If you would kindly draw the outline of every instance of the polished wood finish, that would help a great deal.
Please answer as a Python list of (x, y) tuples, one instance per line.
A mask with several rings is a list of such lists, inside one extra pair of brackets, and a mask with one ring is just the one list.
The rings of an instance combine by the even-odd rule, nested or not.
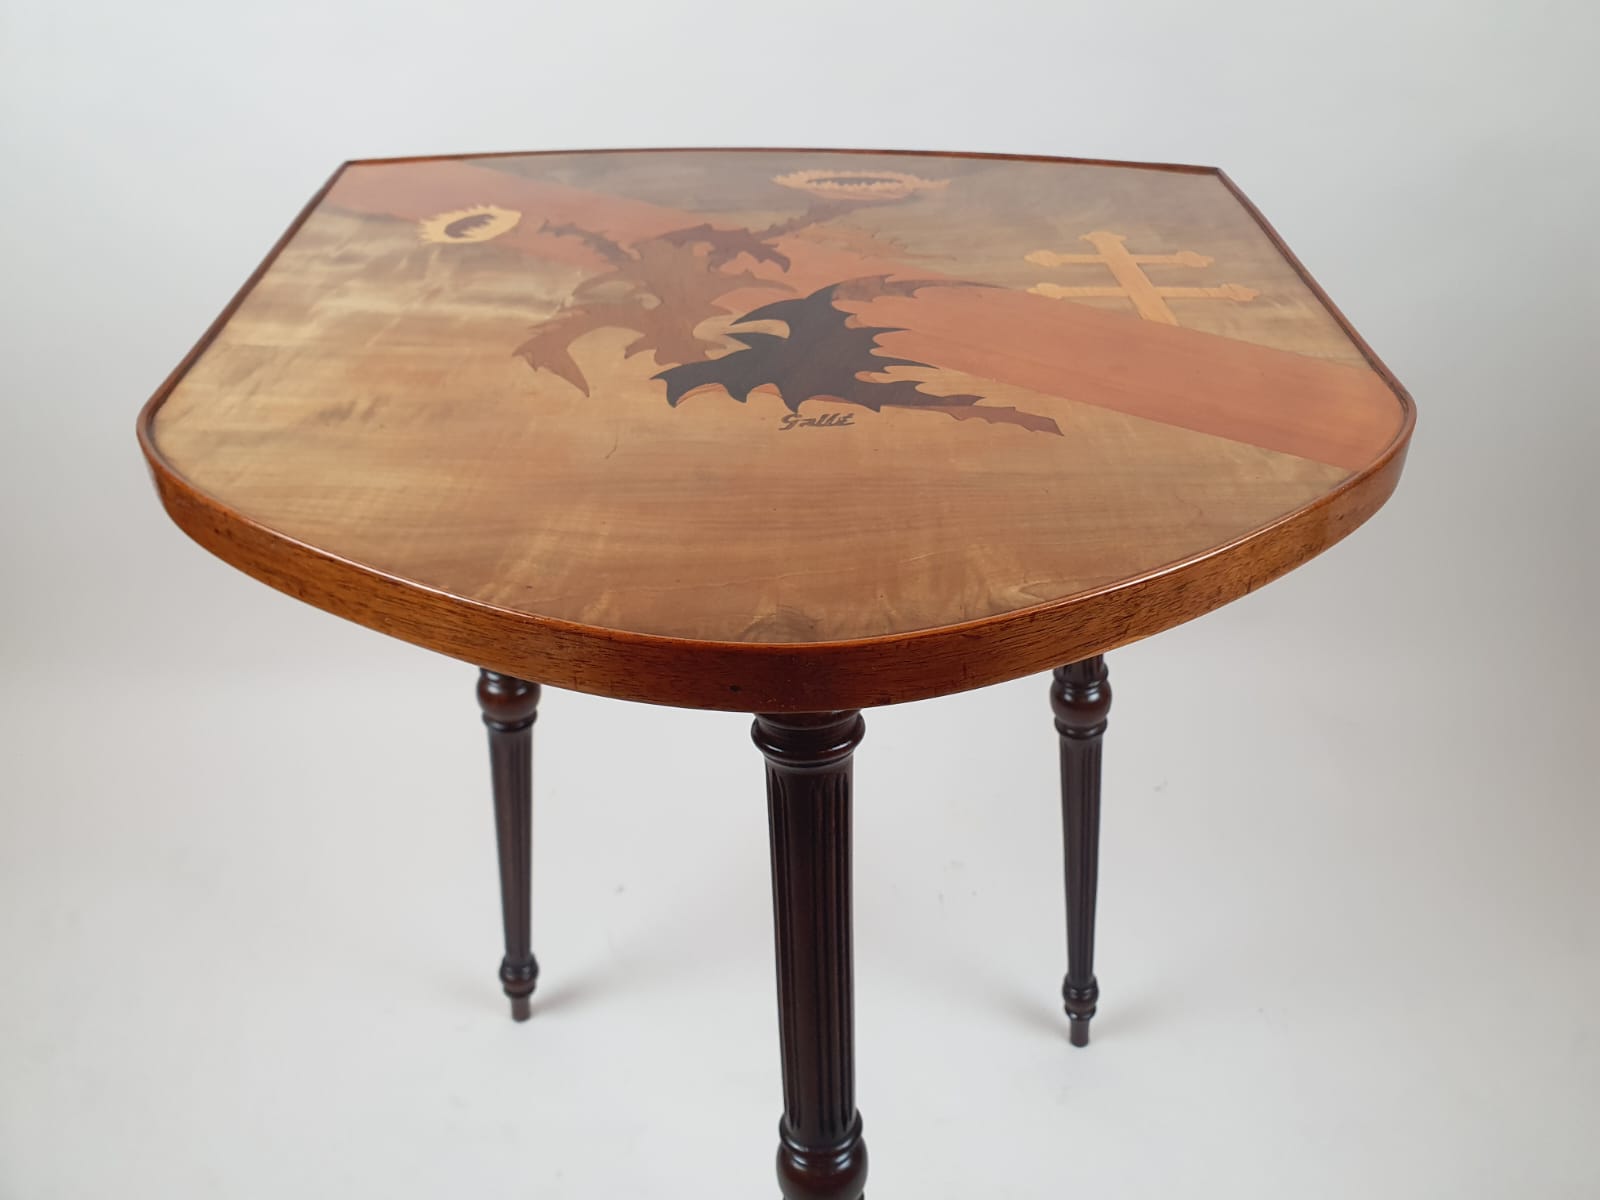
[(143, 414), (140, 436), (168, 512), (201, 545), (262, 580), (340, 615), (504, 674), (635, 700), (745, 711), (833, 711), (935, 696), (1082, 660), (1217, 607), (1303, 562), (1367, 519), (1394, 488), (1413, 421), (1411, 403), (1225, 176), (1206, 170), (1016, 158), (797, 151), (642, 151), (357, 163), (342, 169)]
[(780, 1039), (783, 1070), (784, 1104), (777, 1161), (780, 1189), (787, 1200), (856, 1200), (864, 1191), (868, 1156), (855, 1103), (851, 883), (851, 808), (852, 756), (865, 731), (860, 712), (756, 716), (751, 735), (765, 757), (771, 843)]
[(141, 413), (138, 437), (169, 515), (202, 546), (260, 580), (328, 611), (476, 665), (491, 754), (505, 940), (500, 976), (515, 1019), (526, 1019), (539, 972), (530, 941), (532, 731), (542, 682), (625, 699), (757, 713), (752, 736), (766, 759), (784, 1103), (776, 1168), (788, 1200), (858, 1200), (868, 1173), (854, 1078), (851, 922), (851, 764), (866, 707), (961, 691), (1047, 669), (1061, 752), (1068, 960), (1063, 996), (1075, 1045), (1086, 1045), (1099, 994), (1093, 965), (1102, 739), (1111, 698), (1102, 653), (1226, 604), (1326, 549), (1369, 517), (1394, 490), (1415, 419), (1410, 400), (1231, 180), (1207, 168), (1029, 157), (767, 149), (586, 152), (353, 162), (339, 169)]
[(1101, 749), (1112, 697), (1104, 658), (1098, 656), (1054, 670), (1050, 696), (1060, 743), (1060, 754), (1068, 955), (1068, 970), (1061, 986), (1065, 1010), (1070, 1019), (1070, 1039), (1078, 1047), (1089, 1045), (1089, 1025), (1097, 1010), (1099, 987), (1094, 970), (1094, 953), (1101, 801)]
[(514, 1021), (527, 1020), (530, 1014), (530, 999), (538, 980), (539, 966), (531, 950), (531, 917), (532, 727), (537, 717), (540, 685), (483, 669), (478, 682), (477, 695), (489, 740), (505, 946), (498, 977), (510, 1002)]

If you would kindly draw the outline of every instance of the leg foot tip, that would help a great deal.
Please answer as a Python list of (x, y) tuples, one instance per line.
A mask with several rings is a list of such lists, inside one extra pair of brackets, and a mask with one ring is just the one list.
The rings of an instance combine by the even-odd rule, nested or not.
[(1083, 1047), (1089, 1044), (1089, 1024), (1096, 1014), (1099, 995), (1098, 981), (1091, 978), (1087, 986), (1074, 986), (1069, 982), (1064, 982), (1062, 992), (1065, 1014), (1069, 1017), (1071, 1042), (1074, 1046)]
[(536, 988), (539, 971), (537, 962), (531, 959), (522, 961), (503, 960), (499, 972), (499, 978), (504, 992), (510, 1002), (512, 1019), (519, 1022), (528, 1020), (530, 1016), (530, 998)]

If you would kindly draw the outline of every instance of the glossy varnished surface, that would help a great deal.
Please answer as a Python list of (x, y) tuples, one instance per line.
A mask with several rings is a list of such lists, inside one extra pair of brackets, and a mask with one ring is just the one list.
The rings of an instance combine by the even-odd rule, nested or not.
[(1086, 657), (1213, 608), (1310, 557), (1370, 515), (1392, 489), (1411, 422), (1410, 405), (1225, 179), (1213, 171), (1001, 158), (782, 151), (641, 151), (359, 163), (342, 168), (209, 337), (147, 408), (141, 432), (168, 510), (202, 545), (274, 585), (366, 624), (515, 676), (639, 699), (759, 711), (833, 710), (935, 695)]

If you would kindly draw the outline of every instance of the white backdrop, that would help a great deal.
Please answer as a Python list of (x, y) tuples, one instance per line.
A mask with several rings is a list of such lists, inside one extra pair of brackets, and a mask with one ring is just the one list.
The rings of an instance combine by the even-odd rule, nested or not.
[(160, 513), (134, 444), (134, 414), (333, 166), (351, 156), (592, 146), (750, 144), (1016, 151), (1221, 164), (1250, 194), (1416, 397), (1421, 419), (1401, 490), (1369, 527), (1318, 561), (1222, 612), (1113, 655), (1096, 1044), (1072, 1051), (1055, 995), (1063, 965), (1054, 748), (1042, 679), (872, 714), (858, 765), (858, 1047), (874, 1197), (1415, 1197), (1594, 1196), (1600, 1089), (1596, 764), (1596, 248), (1599, 21), (1589, 3), (1434, 1), (716, 5), (0, 0), (0, 391), (8, 433), (0, 443), (0, 1197), (701, 1196), (767, 1194), (779, 1101), (760, 763), (738, 716), (668, 712), (550, 691), (537, 732), (535, 927), (544, 973), (534, 1021), (513, 1027), (493, 975), (499, 952), (489, 798), (470, 670), (299, 606), (206, 557)]

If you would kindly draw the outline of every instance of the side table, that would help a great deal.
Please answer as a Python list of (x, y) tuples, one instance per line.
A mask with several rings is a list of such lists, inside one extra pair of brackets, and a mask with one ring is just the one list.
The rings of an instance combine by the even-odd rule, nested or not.
[(940, 696), (1053, 668), (1050, 699), (1060, 740), (1068, 955), (1062, 994), (1073, 1044), (1086, 1046), (1099, 995), (1093, 964), (1102, 738), (1112, 698), (1103, 653), (1221, 606), (1309, 559), (1365, 521), (1394, 490), (1415, 418), (1411, 401), (1232, 182), (1214, 169), (1011, 156), (778, 150), (636, 150), (361, 161), (340, 167), (140, 415), (139, 438), (167, 513), (196, 542), (239, 569), (310, 604), (480, 667), (478, 698), (489, 733), (506, 950), (499, 975), (515, 1019), (527, 1019), (539, 974), (530, 934), (531, 736), (543, 684), (664, 705), (754, 712), (753, 740), (766, 760), (783, 1089), (777, 1178), (788, 1198), (859, 1198), (868, 1167), (853, 1079), (851, 766), (868, 707)]

